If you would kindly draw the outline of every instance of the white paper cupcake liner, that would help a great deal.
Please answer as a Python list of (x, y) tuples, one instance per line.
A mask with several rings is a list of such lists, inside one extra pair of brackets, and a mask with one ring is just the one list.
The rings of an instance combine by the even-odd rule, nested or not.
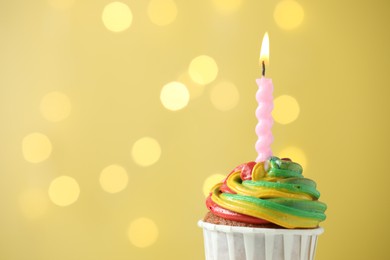
[(206, 260), (313, 260), (315, 253), (317, 240), (317, 236), (323, 233), (323, 228), (309, 229), (281, 229), (261, 228), (241, 227), (220, 225), (199, 221), (198, 224), (203, 229)]

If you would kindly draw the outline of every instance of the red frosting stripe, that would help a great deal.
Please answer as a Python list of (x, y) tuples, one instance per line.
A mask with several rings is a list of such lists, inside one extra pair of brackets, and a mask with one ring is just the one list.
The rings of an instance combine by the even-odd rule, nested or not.
[(244, 180), (251, 180), (252, 178), (252, 170), (253, 168), (256, 164), (257, 163), (253, 161), (251, 162), (241, 164), (233, 169), (229, 174), (224, 180), (222, 186), (220, 187), (220, 191), (224, 193), (228, 193), (235, 194), (237, 193), (233, 191), (227, 186), (226, 181), (229, 177), (231, 175), (236, 172), (240, 172), (241, 174), (241, 179)]

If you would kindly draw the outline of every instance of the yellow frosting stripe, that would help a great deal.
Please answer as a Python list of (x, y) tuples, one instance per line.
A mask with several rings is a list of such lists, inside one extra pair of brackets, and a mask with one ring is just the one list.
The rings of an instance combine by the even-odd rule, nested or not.
[(277, 210), (272, 210), (268, 208), (264, 207), (259, 207), (252, 204), (248, 202), (228, 201), (233, 203), (231, 204), (226, 201), (224, 199), (221, 207), (225, 207), (230, 210), (234, 210), (236, 212), (255, 217), (261, 218), (287, 228), (294, 228), (298, 227), (307, 228), (316, 227), (319, 221), (291, 215)]
[(310, 228), (318, 226), (318, 220), (305, 218), (296, 216), (276, 210), (274, 210), (264, 207), (260, 207), (249, 202), (238, 200), (230, 200), (225, 198), (221, 198), (219, 190), (221, 184), (217, 184), (219, 185), (214, 186), (211, 199), (216, 203), (222, 207), (230, 210), (235, 212), (259, 218), (269, 221), (281, 226), (288, 228), (294, 228), (298, 227), (305, 228)]
[(242, 184), (242, 181), (240, 176), (240, 172), (235, 172), (229, 176), (227, 180), (227, 184), (230, 189), (238, 194), (260, 198), (274, 198), (281, 197), (301, 199), (306, 199), (310, 200), (312, 199), (310, 195), (303, 193), (293, 193), (290, 191), (277, 190), (277, 189), (261, 187), (251, 186), (246, 186)]
[(244, 194), (250, 196), (256, 196), (258, 192), (256, 187), (246, 187), (241, 184), (241, 178), (240, 176), (241, 172), (239, 171), (230, 175), (226, 181), (227, 184), (230, 189), (235, 192), (239, 194)]
[(264, 162), (260, 162), (262, 163), (258, 163), (253, 167), (252, 172), (252, 179), (253, 181), (257, 181), (263, 179), (265, 177), (266, 173), (266, 172), (264, 168)]
[[(242, 203), (240, 208), (236, 208), (236, 212), (255, 217), (261, 218), (269, 221), (281, 226), (288, 228), (294, 228), (299, 227), (306, 228), (315, 227), (318, 225), (318, 221), (290, 215), (281, 211), (273, 210), (263, 207), (255, 207), (248, 203)], [(226, 203), (226, 205), (229, 210), (229, 207)]]

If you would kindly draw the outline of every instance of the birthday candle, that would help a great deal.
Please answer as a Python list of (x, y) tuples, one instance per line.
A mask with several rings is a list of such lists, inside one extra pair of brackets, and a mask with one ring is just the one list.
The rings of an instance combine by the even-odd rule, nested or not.
[(273, 86), (272, 79), (265, 77), (265, 65), (269, 63), (269, 40), (268, 33), (266, 33), (263, 38), (260, 56), (260, 61), (262, 68), (262, 76), (260, 79), (256, 79), (256, 82), (259, 88), (256, 94), (256, 99), (258, 103), (258, 106), (256, 110), (256, 116), (258, 120), (255, 131), (258, 137), (255, 147), (258, 154), (256, 162), (262, 162), (270, 158), (272, 155), (271, 145), (273, 141), (273, 137), (271, 129), (273, 124), (272, 112), (273, 108)]

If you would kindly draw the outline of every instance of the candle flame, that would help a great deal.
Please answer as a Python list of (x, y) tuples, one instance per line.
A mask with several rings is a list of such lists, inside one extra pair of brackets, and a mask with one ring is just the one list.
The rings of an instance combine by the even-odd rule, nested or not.
[(260, 54), (260, 58), (259, 60), (261, 66), (263, 61), (266, 65), (269, 65), (269, 36), (267, 31), (264, 35), (262, 42), (262, 44)]

